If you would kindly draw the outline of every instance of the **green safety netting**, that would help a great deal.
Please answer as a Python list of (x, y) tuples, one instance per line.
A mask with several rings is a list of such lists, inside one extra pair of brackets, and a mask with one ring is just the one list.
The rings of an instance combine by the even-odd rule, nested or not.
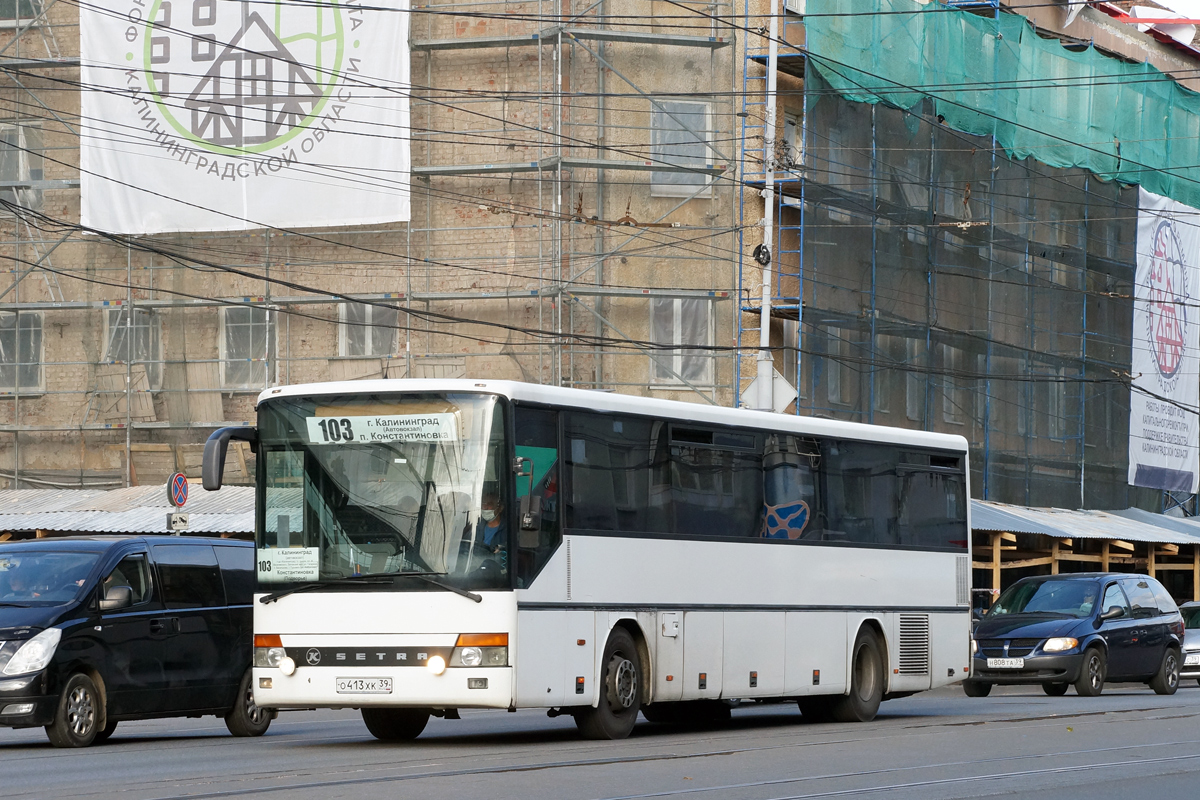
[(1024, 17), (1006, 14), (990, 18), (915, 0), (808, 0), (805, 23), (810, 64), (835, 91), (851, 100), (872, 103), (885, 102), (907, 110), (929, 96), (946, 125), (968, 133), (992, 136), (1015, 160), (1031, 156), (1053, 167), (1083, 167), (1102, 177), (1133, 184), (1200, 208), (1200, 94), (1187, 90), (1150, 65), (1119, 60), (1086, 46), (1068, 49), (1056, 38), (1042, 38)]

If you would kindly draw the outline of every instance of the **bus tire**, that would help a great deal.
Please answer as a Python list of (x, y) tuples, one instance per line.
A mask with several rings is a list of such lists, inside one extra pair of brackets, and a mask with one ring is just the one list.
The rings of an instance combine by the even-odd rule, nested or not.
[(603, 652), (599, 702), (596, 708), (589, 707), (580, 709), (574, 713), (575, 722), (582, 736), (587, 739), (610, 740), (626, 738), (634, 728), (640, 708), (642, 684), (642, 673), (636, 643), (628, 631), (618, 626), (612, 630)]
[(850, 690), (848, 694), (834, 699), (831, 709), (833, 719), (840, 722), (868, 722), (874, 719), (882, 700), (884, 685), (884, 667), (881, 649), (876, 634), (870, 628), (864, 627), (858, 633), (851, 654)]
[(376, 738), (383, 741), (406, 741), (416, 739), (427, 725), (431, 714), (429, 709), (401, 708), (362, 708), (361, 713), (369, 732)]

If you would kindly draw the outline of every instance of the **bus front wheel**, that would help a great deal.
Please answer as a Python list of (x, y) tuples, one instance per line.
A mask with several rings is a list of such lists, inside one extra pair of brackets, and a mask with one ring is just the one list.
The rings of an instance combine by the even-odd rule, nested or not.
[(429, 709), (399, 708), (363, 708), (361, 712), (368, 731), (376, 738), (383, 741), (402, 741), (416, 739), (426, 726), (431, 715)]
[(851, 655), (851, 682), (849, 694), (835, 699), (830, 710), (834, 720), (841, 722), (868, 722), (874, 719), (882, 699), (884, 684), (884, 665), (881, 648), (876, 634), (870, 628), (864, 627), (858, 632)]
[(630, 734), (637, 719), (641, 703), (642, 677), (637, 647), (633, 638), (627, 630), (617, 627), (611, 633), (605, 647), (602, 660), (603, 670), (600, 686), (600, 697), (597, 707), (580, 709), (574, 713), (575, 722), (581, 734), (588, 739), (624, 739)]

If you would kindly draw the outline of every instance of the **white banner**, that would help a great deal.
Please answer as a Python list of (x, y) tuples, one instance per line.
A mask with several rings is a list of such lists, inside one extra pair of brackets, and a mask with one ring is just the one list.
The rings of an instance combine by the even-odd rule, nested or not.
[(1132, 378), (1128, 482), (1132, 485), (1167, 490), (1196, 492), (1200, 460), (1200, 420), (1195, 411), (1200, 401), (1200, 320), (1197, 315), (1196, 298), (1200, 291), (1200, 211), (1140, 189), (1132, 344)]
[(83, 225), (104, 231), (135, 234), (370, 224), (409, 220), (409, 0), (384, 0), (367, 8), (342, 0), (270, 4), (220, 0), (97, 0), (80, 6), (82, 81), (81, 189)]

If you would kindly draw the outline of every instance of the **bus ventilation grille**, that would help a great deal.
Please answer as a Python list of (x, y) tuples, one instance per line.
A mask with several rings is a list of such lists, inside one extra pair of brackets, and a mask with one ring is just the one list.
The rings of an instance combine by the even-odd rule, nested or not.
[(929, 615), (900, 615), (899, 620), (900, 629), (899, 638), (899, 674), (904, 675), (928, 675), (930, 666), (929, 647)]
[(970, 605), (970, 580), (971, 576), (969, 558), (965, 556), (956, 557), (956, 604), (962, 606)]

